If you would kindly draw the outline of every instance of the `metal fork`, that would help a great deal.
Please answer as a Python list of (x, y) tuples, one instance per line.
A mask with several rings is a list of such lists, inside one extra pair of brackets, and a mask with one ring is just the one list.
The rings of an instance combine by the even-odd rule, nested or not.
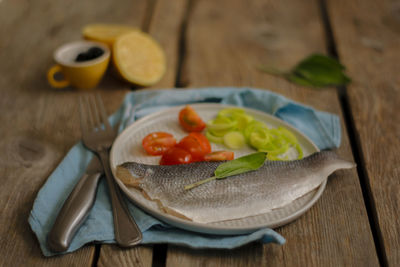
[(114, 180), (109, 163), (109, 151), (118, 132), (110, 126), (104, 106), (100, 97), (97, 93), (95, 97), (91, 96), (80, 97), (80, 117), (82, 133), (82, 140), (84, 145), (95, 153), (101, 160), (106, 176), (106, 178), (110, 194), (113, 214), (114, 228), (115, 238), (118, 244), (122, 247), (128, 247), (138, 244), (142, 239), (142, 234), (134, 220), (131, 216), (125, 202), (122, 197), (122, 193)]

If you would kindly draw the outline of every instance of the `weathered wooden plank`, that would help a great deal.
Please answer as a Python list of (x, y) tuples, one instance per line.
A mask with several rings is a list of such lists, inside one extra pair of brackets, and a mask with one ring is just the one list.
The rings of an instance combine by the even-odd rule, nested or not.
[(181, 26), (185, 17), (186, 8), (187, 4), (187, 0), (179, 0), (173, 1), (161, 0), (157, 0), (154, 10), (152, 19), (149, 26), (149, 33), (159, 41), (165, 52), (167, 60), (167, 70), (165, 75), (160, 82), (154, 85), (153, 88), (170, 88), (175, 86), (178, 64)]
[[(180, 0), (171, 1), (163, 0), (159, 0), (154, 3), (152, 10), (151, 20), (149, 24), (149, 33), (158, 41), (159, 41), (165, 52), (167, 60), (167, 72), (160, 82), (151, 87), (153, 88), (170, 88), (175, 86), (177, 64), (180, 26), (184, 16), (186, 0)], [(101, 249), (98, 265), (101, 266), (151, 266), (152, 260), (152, 248), (141, 246), (122, 250), (113, 245), (103, 245)], [(137, 253), (138, 249), (141, 253)]]
[[(104, 0), (96, 1), (49, 1), (41, 0), (33, 2), (21, 0), (0, 2), (0, 51), (0, 123), (1, 127), (0, 154), (0, 174), (2, 181), (0, 192), (0, 266), (91, 266), (94, 253), (94, 246), (89, 246), (69, 255), (50, 258), (43, 258), (38, 243), (27, 222), (34, 198), (48, 176), (61, 160), (69, 149), (80, 139), (77, 98), (80, 93), (74, 90), (54, 91), (47, 84), (45, 79), (47, 70), (52, 64), (52, 53), (60, 44), (81, 38), (80, 30), (85, 24), (95, 22), (108, 22), (125, 23), (140, 27), (146, 7), (145, 1), (121, 1), (117, 4), (113, 1)], [(113, 88), (113, 99), (107, 98), (107, 109), (112, 112), (119, 104), (125, 91), (115, 89), (122, 86), (111, 78), (100, 86), (103, 89)], [(109, 93), (105, 89), (104, 94)]]
[(377, 230), (382, 249), (384, 260), (389, 266), (400, 266), (400, 219), (399, 215), (400, 199), (400, 174), (398, 153), (400, 145), (400, 117), (399, 113), (400, 93), (400, 55), (399, 51), (400, 43), (400, 6), (398, 1), (379, 1), (369, 0), (360, 2), (356, 1), (327, 1), (327, 7), (339, 55), (347, 67), (353, 81), (347, 89), (348, 100), (360, 149), (368, 186), (368, 192), (372, 201), (371, 208), (377, 221)]
[(139, 266), (137, 267), (151, 266), (152, 262), (153, 252), (151, 247), (138, 246), (133, 248), (122, 249), (115, 245), (102, 245), (101, 251), (99, 259), (97, 266)]
[[(267, 64), (283, 69), (289, 68), (299, 60), (311, 53), (325, 51), (324, 34), (320, 17), (318, 1), (226, 1), (217, 2), (205, 1), (194, 1), (189, 18), (186, 40), (186, 54), (183, 71), (182, 82), (192, 87), (209, 86), (224, 86), (228, 85), (267, 88), (319, 109), (336, 113), (341, 116), (341, 110), (336, 91), (332, 89), (319, 91), (295, 86), (279, 78), (260, 73), (255, 69), (258, 64)], [(230, 251), (224, 250), (194, 250), (175, 247), (168, 249), (167, 266), (251, 266), (258, 265), (279, 266), (283, 265), (294, 266), (376, 266), (378, 262), (356, 170), (339, 172), (331, 176), (324, 194), (312, 209), (296, 221), (277, 230), (289, 241), (283, 246), (253, 244)], [(345, 129), (343, 129), (343, 142), (338, 152), (345, 157), (351, 159), (352, 155)]]

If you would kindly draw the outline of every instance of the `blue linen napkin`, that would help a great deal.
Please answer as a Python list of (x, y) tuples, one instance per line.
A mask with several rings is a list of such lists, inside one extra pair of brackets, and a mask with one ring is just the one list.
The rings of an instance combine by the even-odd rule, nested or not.
[[(319, 111), (292, 101), (280, 95), (265, 90), (246, 88), (224, 87), (194, 89), (146, 90), (131, 92), (127, 94), (119, 110), (110, 117), (110, 122), (114, 125), (120, 122), (120, 131), (125, 128), (136, 120), (153, 112), (173, 106), (191, 103), (210, 102), (228, 104), (244, 107), (251, 107), (272, 114), (294, 126), (306, 135), (321, 149), (339, 147), (341, 138), (341, 131), (339, 118), (335, 115)], [(35, 201), (28, 221), (40, 244), (44, 256), (56, 255), (47, 248), (46, 238), (63, 203), (85, 170), (93, 155), (79, 142), (68, 153), (59, 165), (49, 177), (45, 185), (41, 188)], [(229, 236), (202, 234), (176, 228), (158, 220), (136, 207), (133, 203), (128, 202), (129, 209), (143, 233), (143, 240), (141, 244), (165, 243), (188, 246), (194, 248), (235, 248), (254, 241), (265, 243), (273, 242), (282, 245), (286, 240), (270, 228), (261, 229), (250, 234)], [(85, 244), (90, 242), (115, 243), (114, 236), (112, 213), (105, 182), (103, 178), (99, 185), (95, 203), (87, 219), (78, 231), (67, 252), (75, 251)]]

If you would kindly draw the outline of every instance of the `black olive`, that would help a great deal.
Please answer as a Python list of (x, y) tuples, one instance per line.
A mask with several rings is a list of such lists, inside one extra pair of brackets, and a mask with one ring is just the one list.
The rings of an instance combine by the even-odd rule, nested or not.
[(104, 52), (101, 48), (97, 47), (93, 47), (88, 50), (88, 54), (94, 58), (98, 57), (104, 54)]
[(97, 47), (92, 47), (85, 52), (83, 52), (78, 54), (75, 60), (77, 62), (81, 62), (91, 60), (99, 57), (104, 54), (104, 52), (101, 48)]

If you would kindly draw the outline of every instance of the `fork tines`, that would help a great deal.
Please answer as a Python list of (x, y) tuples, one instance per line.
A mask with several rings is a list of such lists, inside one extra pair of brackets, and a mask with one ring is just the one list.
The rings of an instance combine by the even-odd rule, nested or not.
[(108, 119), (106, 111), (103, 103), (99, 94), (91, 95), (87, 94), (80, 97), (80, 114), (81, 128), (83, 132), (87, 132), (93, 129), (101, 127), (103, 123), (106, 130), (111, 129)]

